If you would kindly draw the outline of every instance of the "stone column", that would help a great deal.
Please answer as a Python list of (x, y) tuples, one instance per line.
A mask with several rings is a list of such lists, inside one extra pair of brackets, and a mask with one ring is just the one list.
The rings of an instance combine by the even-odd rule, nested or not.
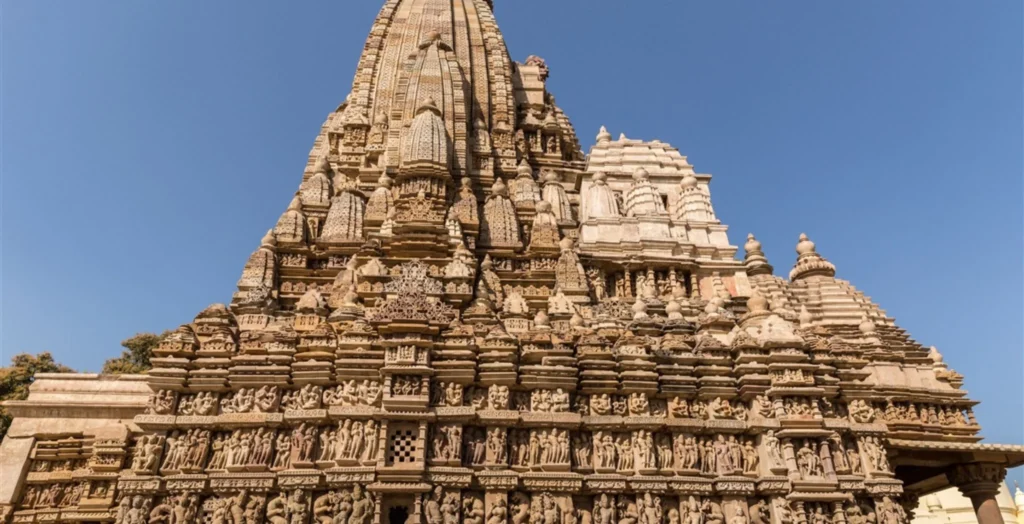
[(1006, 473), (1005, 465), (990, 463), (970, 463), (957, 465), (947, 472), (947, 478), (967, 497), (971, 500), (976, 513), (979, 524), (1005, 524), (995, 498), (1000, 485), (1003, 481)]

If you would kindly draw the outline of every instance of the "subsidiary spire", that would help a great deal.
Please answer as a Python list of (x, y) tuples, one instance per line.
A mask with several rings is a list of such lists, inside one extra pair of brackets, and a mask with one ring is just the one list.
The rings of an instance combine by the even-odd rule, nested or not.
[(801, 233), (796, 249), (798, 256), (796, 263), (790, 273), (790, 280), (794, 281), (812, 276), (819, 275), (830, 277), (835, 277), (835, 266), (817, 253), (815, 243), (811, 241), (805, 233)]

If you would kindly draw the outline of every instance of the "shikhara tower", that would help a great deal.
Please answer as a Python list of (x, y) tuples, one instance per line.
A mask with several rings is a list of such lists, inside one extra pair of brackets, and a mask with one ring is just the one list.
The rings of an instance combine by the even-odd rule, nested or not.
[(946, 367), (939, 353), (912, 340), (801, 236), (789, 280), (777, 277), (754, 236), (748, 236), (742, 263), (711, 203), (709, 180), (667, 143), (614, 138), (602, 128), (588, 156), (545, 83), (550, 71), (541, 58), (512, 62), (487, 0), (389, 0), (372, 26), (350, 93), (316, 136), (296, 194), (246, 263), (230, 305), (212, 305), (163, 341), (147, 376), (40, 375), (28, 400), (6, 404), (17, 417), (1, 449), (3, 518), (19, 522), (374, 524), (905, 524), (918, 496), (953, 483), (974, 500), (982, 524), (1002, 522), (991, 498), (1007, 467), (1024, 462), (1024, 448), (982, 445), (961, 376)]

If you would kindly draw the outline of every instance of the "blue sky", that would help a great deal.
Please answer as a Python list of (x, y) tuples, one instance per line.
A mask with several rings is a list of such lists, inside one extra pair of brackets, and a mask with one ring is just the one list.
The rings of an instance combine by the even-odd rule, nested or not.
[[(497, 16), (514, 59), (542, 55), (551, 67), (549, 85), (588, 149), (600, 125), (631, 137), (670, 141), (702, 172), (711, 173), (714, 206), (738, 245), (754, 231), (779, 274), (789, 273), (798, 234), (806, 231), (843, 277), (867, 293), (920, 342), (938, 346), (952, 367), (964, 374), (987, 438), (1006, 443), (1024, 443), (1022, 303), (1022, 3), (1011, 1), (710, 2), (497, 0)], [(188, 321), (210, 302), (228, 302), (245, 259), (286, 206), (298, 184), (310, 145), (324, 118), (347, 95), (359, 54), (381, 0), (180, 2), (9, 0), (0, 5), (2, 160), (2, 346), (4, 361), (15, 352), (48, 350), (73, 368), (97, 371), (104, 359), (119, 353), (119, 341), (139, 331), (160, 331)]]

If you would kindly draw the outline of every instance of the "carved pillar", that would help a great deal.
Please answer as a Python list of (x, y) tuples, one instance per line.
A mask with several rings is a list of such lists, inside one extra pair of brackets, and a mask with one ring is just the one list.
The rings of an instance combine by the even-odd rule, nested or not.
[(788, 474), (791, 480), (800, 480), (802, 475), (796, 459), (796, 455), (794, 445), (791, 439), (785, 439), (782, 444), (783, 458), (789, 473)]
[(979, 524), (1005, 524), (995, 498), (997, 492), (1006, 474), (1004, 465), (988, 463), (971, 463), (957, 465), (947, 472), (947, 478), (967, 497), (971, 500), (976, 513)]

